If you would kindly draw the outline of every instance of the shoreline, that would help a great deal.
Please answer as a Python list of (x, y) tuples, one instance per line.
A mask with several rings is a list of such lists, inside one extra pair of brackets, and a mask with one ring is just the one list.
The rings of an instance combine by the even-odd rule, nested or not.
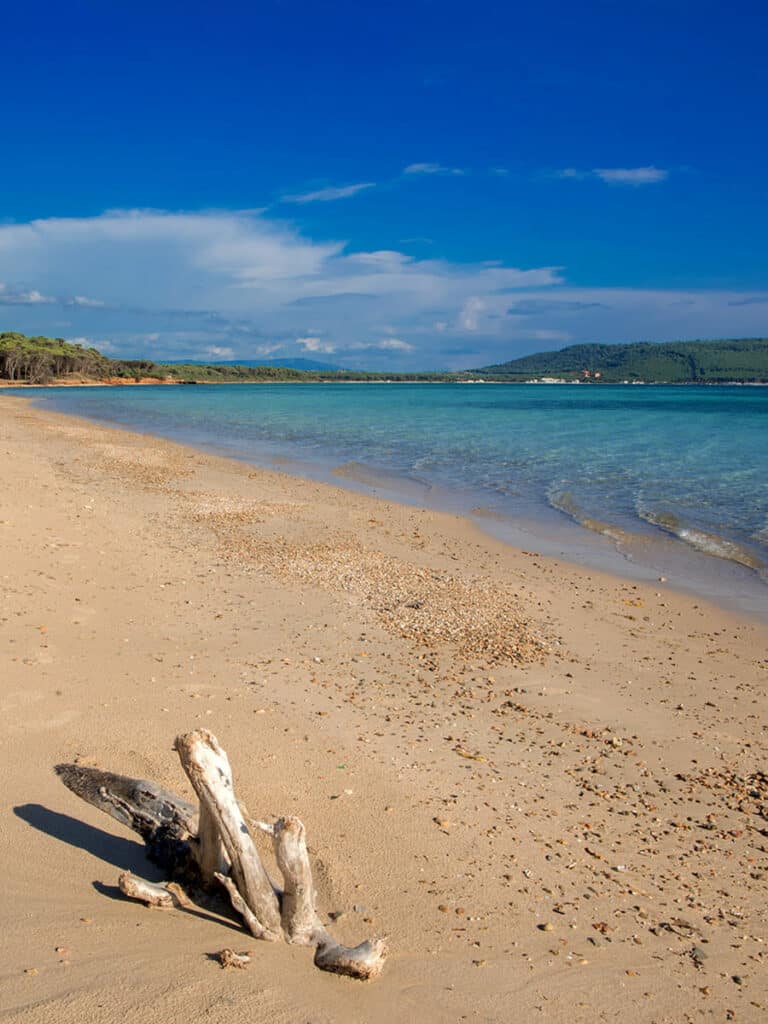
[(0, 389), (13, 389), (83, 387), (161, 386), (178, 385), (185, 386), (263, 384), (422, 384), (501, 385), (570, 386), (604, 387), (698, 387), (704, 388), (719, 387), (768, 387), (768, 381), (680, 381), (676, 382), (654, 381), (618, 381), (588, 382), (580, 380), (542, 380), (536, 379), (516, 380), (490, 379), (445, 380), (415, 379), (411, 380), (379, 379), (312, 379), (308, 380), (286, 379), (254, 379), (220, 380), (200, 379), (184, 380), (164, 378), (88, 380), (60, 380), (43, 383), (31, 383), (24, 381), (11, 381), (0, 378)]
[[(487, 496), (479, 492), (413, 479), (363, 463), (341, 462), (326, 458), (309, 459), (263, 441), (258, 449), (245, 451), (186, 437), (177, 433), (157, 434), (107, 419), (82, 417), (85, 422), (191, 447), (215, 456), (233, 459), (258, 469), (271, 470), (413, 507), (462, 516), (480, 530), (514, 548), (534, 549), (539, 553), (582, 568), (608, 573), (624, 580), (651, 585), (663, 580), (664, 585), (682, 594), (714, 602), (721, 609), (768, 622), (768, 579), (764, 563), (753, 554), (754, 563), (748, 564), (740, 547), (719, 537), (721, 549), (735, 548), (736, 557), (713, 553), (660, 528), (650, 529), (642, 523), (634, 530), (587, 517), (583, 519), (578, 509), (570, 511), (551, 501), (543, 513), (532, 506), (513, 515), (486, 506)], [(66, 411), (59, 414), (80, 418), (79, 414)], [(702, 538), (715, 541), (719, 539), (701, 533)]]
[[(319, 1022), (486, 1019), (535, 1017), (544, 1000), (552, 1022), (681, 1020), (686, 1010), (757, 1023), (768, 1005), (764, 958), (768, 923), (762, 880), (764, 785), (768, 628), (662, 586), (634, 583), (507, 546), (458, 515), (414, 508), (37, 408), (12, 399), (0, 404), (0, 550), (2, 554), (2, 744), (8, 826), (0, 838), (6, 871), (4, 1020), (36, 1022), (134, 1019), (139, 1004), (146, 1022), (206, 1018), (217, 1022), (313, 1019)], [(307, 823), (323, 912), (344, 911), (333, 928), (342, 941), (357, 941), (371, 930), (389, 935), (393, 953), (381, 980), (360, 986), (314, 972), (305, 950), (255, 942), (230, 923), (175, 911), (153, 913), (110, 894), (120, 869), (156, 877), (125, 829), (74, 798), (50, 772), (54, 762), (78, 759), (181, 789), (180, 771), (170, 747), (174, 734), (204, 725), (215, 732), (231, 757), (242, 797), (257, 818), (295, 812)], [(249, 970), (225, 973), (207, 958), (213, 949), (255, 947)]]

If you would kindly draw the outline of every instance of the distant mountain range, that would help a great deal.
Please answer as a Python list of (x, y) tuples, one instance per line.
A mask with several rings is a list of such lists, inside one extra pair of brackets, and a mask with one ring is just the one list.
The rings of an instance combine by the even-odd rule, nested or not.
[(681, 383), (768, 382), (768, 338), (754, 339), (663, 343), (601, 344), (583, 344), (570, 346), (555, 352), (543, 352), (472, 370), (472, 374), (499, 377), (512, 381), (546, 377), (573, 380), (577, 379), (610, 383), (633, 381)]

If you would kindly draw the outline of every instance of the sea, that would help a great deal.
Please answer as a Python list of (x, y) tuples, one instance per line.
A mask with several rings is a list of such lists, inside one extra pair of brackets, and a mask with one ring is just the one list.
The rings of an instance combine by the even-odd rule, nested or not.
[(259, 384), (40, 388), (24, 389), (39, 407), (89, 418), (97, 422), (164, 437), (263, 466), (400, 501), (468, 516), (486, 531), (516, 546), (638, 579), (658, 581), (768, 619), (768, 387), (722, 386), (364, 383)]

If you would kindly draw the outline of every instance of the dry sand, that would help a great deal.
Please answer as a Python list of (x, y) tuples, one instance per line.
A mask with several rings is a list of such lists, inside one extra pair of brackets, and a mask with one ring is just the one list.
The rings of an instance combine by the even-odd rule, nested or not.
[[(199, 453), (195, 450), (34, 410), (20, 397), (0, 399), (0, 673), (2, 776), (2, 1020), (34, 1022), (324, 1022), (761, 1021), (768, 1015), (767, 792), (765, 744), (768, 629), (657, 585), (649, 588), (506, 547), (458, 517), (408, 508)], [(115, 880), (125, 867), (157, 879), (136, 836), (75, 798), (52, 774), (54, 763), (77, 759), (189, 792), (172, 748), (174, 735), (203, 725), (215, 732), (231, 757), (240, 794), (257, 818), (297, 813), (307, 825), (323, 913), (344, 912), (332, 929), (344, 941), (386, 933), (393, 951), (382, 978), (368, 985), (317, 972), (306, 949), (254, 942), (233, 922), (204, 912), (151, 911), (118, 896)], [(221, 970), (210, 953), (255, 947), (256, 957), (246, 970)]]

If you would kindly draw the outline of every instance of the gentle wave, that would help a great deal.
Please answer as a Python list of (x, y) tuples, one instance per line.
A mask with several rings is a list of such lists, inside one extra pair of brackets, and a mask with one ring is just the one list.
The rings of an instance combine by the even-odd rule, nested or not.
[(638, 514), (646, 521), (683, 541), (700, 552), (742, 565), (757, 572), (766, 570), (766, 563), (746, 547), (723, 537), (686, 524), (675, 515), (668, 512), (656, 512), (649, 510), (638, 510)]
[(566, 491), (562, 492), (554, 492), (547, 495), (550, 506), (570, 517), (574, 521), (581, 526), (591, 531), (605, 536), (613, 540), (621, 549), (641, 542), (643, 538), (612, 523), (595, 518), (590, 516), (578, 506), (571, 492)]

